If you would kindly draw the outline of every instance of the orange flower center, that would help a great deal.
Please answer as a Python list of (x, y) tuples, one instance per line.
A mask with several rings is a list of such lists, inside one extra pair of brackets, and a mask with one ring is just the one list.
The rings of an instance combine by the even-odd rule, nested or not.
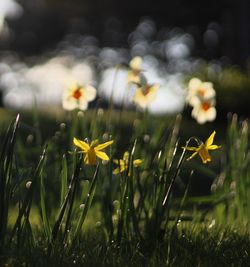
[(202, 104), (202, 109), (205, 111), (207, 111), (211, 106), (209, 102), (205, 102), (203, 103)]
[(75, 90), (74, 89), (73, 95), (72, 93), (73, 98), (77, 99), (78, 101), (82, 95), (82, 93), (80, 89), (79, 88)]

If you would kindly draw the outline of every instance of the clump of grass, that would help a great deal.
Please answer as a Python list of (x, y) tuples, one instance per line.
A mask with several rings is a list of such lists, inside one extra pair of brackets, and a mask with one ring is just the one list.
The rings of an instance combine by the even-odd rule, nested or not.
[(219, 222), (223, 224), (229, 221), (232, 225), (240, 223), (246, 226), (249, 224), (249, 217), (250, 207), (249, 203), (250, 171), (249, 165), (250, 161), (249, 141), (249, 127), (247, 119), (239, 123), (238, 117), (235, 113), (231, 118), (227, 133), (226, 153), (222, 163), (223, 165), (223, 170), (218, 178), (214, 182), (212, 186), (214, 193), (219, 193), (224, 199), (217, 207), (217, 218)]

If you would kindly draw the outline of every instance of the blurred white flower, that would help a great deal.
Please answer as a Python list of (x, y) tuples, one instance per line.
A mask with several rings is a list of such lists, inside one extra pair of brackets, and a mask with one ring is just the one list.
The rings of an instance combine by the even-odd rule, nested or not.
[(192, 117), (196, 119), (199, 124), (203, 124), (208, 121), (212, 121), (216, 119), (215, 99), (216, 93), (211, 82), (203, 82), (199, 79), (197, 78), (193, 78), (189, 81), (188, 88), (188, 93), (186, 99), (189, 105), (193, 107), (192, 114), (191, 112)]
[[(143, 69), (145, 69), (145, 75), (150, 84), (160, 84), (160, 87), (157, 92), (155, 99), (150, 102), (147, 107), (149, 112), (155, 114), (175, 113), (180, 112), (184, 108), (185, 100), (185, 92), (183, 84), (183, 79), (181, 74), (173, 75), (166, 75), (163, 79), (157, 72), (157, 67), (151, 62), (143, 61)], [(106, 70), (102, 73), (101, 80), (98, 90), (101, 97), (102, 97), (109, 101), (112, 97), (112, 100), (115, 104), (127, 106), (132, 105), (135, 92), (137, 87), (134, 85), (127, 85), (127, 70), (121, 69), (117, 72), (115, 68), (111, 68)]]
[(207, 101), (201, 102), (195, 106), (194, 106), (191, 114), (193, 118), (197, 119), (196, 120), (199, 124), (203, 124), (208, 121), (212, 121), (215, 120), (216, 116), (216, 110), (214, 106), (214, 102), (213, 100), (211, 101)]
[(1, 37), (1, 33), (7, 30), (7, 26), (5, 20), (5, 18), (14, 18), (19, 17), (22, 13), (23, 10), (22, 9), (21, 5), (17, 3), (13, 0), (1, 0), (0, 3), (0, 35)]
[(83, 86), (74, 85), (64, 91), (62, 102), (63, 108), (67, 110), (73, 110), (75, 109), (86, 110), (88, 106), (88, 102), (93, 101), (96, 97), (96, 89), (93, 87), (89, 85)]
[(138, 88), (137, 89), (134, 96), (133, 100), (134, 102), (140, 109), (145, 110), (149, 104), (150, 103), (156, 98), (157, 93), (159, 86), (158, 84), (152, 84), (154, 85), (147, 84), (146, 85)]
[[(94, 75), (91, 67), (86, 62), (78, 62), (72, 57), (58, 57), (60, 56), (48, 60), (42, 64), (37, 64), (30, 68), (17, 63), (9, 66), (10, 69), (5, 71), (0, 78), (0, 86), (4, 89), (3, 100), (5, 105), (9, 107), (20, 108), (31, 108), (35, 102), (38, 107), (45, 105), (46, 106), (51, 105), (60, 107), (64, 88), (68, 88), (77, 81), (80, 84), (89, 84), (93, 83)], [(20, 67), (15, 68), (16, 64)]]
[(211, 82), (203, 82), (199, 79), (197, 78), (193, 78), (189, 81), (188, 86), (188, 92), (186, 100), (189, 104), (190, 105), (194, 107), (204, 101), (213, 99), (216, 95), (216, 93)]
[(178, 75), (167, 75), (164, 80), (163, 80), (159, 89), (156, 96), (155, 100), (150, 103), (148, 107), (149, 112), (153, 114), (159, 114), (157, 115), (178, 113), (182, 111), (184, 107), (185, 103), (185, 93), (184, 86), (182, 80), (183, 80), (182, 75), (176, 74)]
[(133, 96), (135, 91), (136, 85), (130, 84), (127, 83), (128, 70), (122, 69), (110, 68), (102, 72), (101, 79), (101, 80), (98, 88), (100, 96), (109, 101), (111, 100), (115, 103), (113, 104), (128, 106), (132, 104)]

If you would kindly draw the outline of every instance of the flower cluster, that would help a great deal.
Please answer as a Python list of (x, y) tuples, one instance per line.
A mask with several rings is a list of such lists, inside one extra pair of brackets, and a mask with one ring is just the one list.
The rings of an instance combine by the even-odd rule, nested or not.
[[(156, 99), (158, 93), (159, 85), (160, 84), (148, 82), (142, 67), (143, 63), (143, 59), (136, 55), (129, 63), (128, 68), (125, 72), (124, 78), (128, 80), (123, 83), (128, 85), (132, 92), (132, 95), (128, 94), (129, 101), (133, 101), (137, 108), (144, 111), (148, 108), (152, 101)], [(193, 108), (192, 113), (192, 117), (196, 119), (199, 124), (203, 124), (208, 121), (213, 121), (216, 117), (215, 101), (216, 93), (211, 82), (203, 82), (197, 78), (192, 78), (188, 84), (188, 91), (186, 99), (187, 103)], [(75, 109), (86, 110), (89, 102), (94, 100), (97, 95), (97, 91), (92, 85), (81, 85), (75, 84), (64, 91), (62, 102), (63, 108), (67, 110), (73, 110)], [(112, 87), (116, 83), (112, 81)], [(119, 91), (114, 93), (119, 95)], [(117, 74), (115, 71), (115, 80)], [(112, 99), (113, 91), (110, 98)]]
[[(104, 152), (102, 150), (109, 146), (113, 144), (114, 140), (111, 140), (102, 144), (99, 144), (98, 140), (95, 140), (90, 143), (81, 140), (74, 137), (73, 141), (74, 145), (80, 149), (80, 150), (81, 151), (77, 153), (81, 153), (85, 154), (84, 161), (85, 165), (96, 165), (97, 161), (97, 157), (105, 161), (109, 161), (109, 156)], [(123, 156), (123, 158), (118, 160), (118, 159), (112, 160), (115, 164), (119, 165), (113, 172), (113, 174), (117, 174), (125, 171), (128, 169), (129, 161), (129, 153), (130, 152), (126, 151)], [(136, 159), (132, 162), (133, 167), (137, 167), (142, 163), (142, 159)]]
[(203, 124), (208, 121), (212, 121), (216, 119), (215, 99), (216, 93), (211, 82), (203, 82), (199, 79), (197, 78), (193, 78), (189, 81), (188, 88), (188, 92), (187, 97), (186, 99), (188, 104), (193, 107), (192, 114), (191, 112), (192, 117), (196, 119), (196, 120), (199, 124)]
[[(105, 152), (101, 151), (113, 144), (114, 140), (111, 140), (102, 144), (99, 144), (98, 140), (95, 140), (90, 143), (74, 138), (73, 141), (74, 145), (80, 149), (79, 153), (85, 154), (84, 161), (85, 165), (96, 165), (97, 161), (97, 157), (105, 161), (109, 161), (109, 156)], [(193, 153), (187, 160), (194, 158), (198, 154), (204, 164), (205, 164), (211, 161), (211, 155), (209, 154), (209, 150), (216, 150), (222, 147), (214, 144), (213, 143), (216, 132), (214, 130), (213, 132), (204, 143), (198, 139), (194, 138), (198, 145), (197, 147), (191, 146), (186, 146), (181, 148), (189, 151), (193, 151)], [(129, 166), (129, 161), (130, 155), (128, 151), (125, 151), (122, 159), (114, 159), (113, 162), (118, 165), (116, 169), (113, 170), (113, 174), (121, 173), (128, 170)], [(132, 167), (137, 167), (142, 164), (143, 160), (139, 159), (132, 160)], [(130, 175), (130, 173), (127, 174)]]

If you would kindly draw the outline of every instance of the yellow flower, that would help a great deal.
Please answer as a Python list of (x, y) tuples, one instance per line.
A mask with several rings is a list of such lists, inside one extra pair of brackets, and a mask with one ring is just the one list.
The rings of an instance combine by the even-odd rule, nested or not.
[(90, 165), (95, 165), (98, 157), (101, 159), (106, 161), (110, 159), (109, 158), (107, 154), (104, 152), (100, 150), (102, 150), (107, 147), (113, 143), (113, 140), (106, 142), (102, 144), (98, 144), (98, 140), (96, 140), (92, 141), (90, 145), (87, 143), (76, 138), (74, 138), (73, 143), (79, 148), (80, 148), (85, 155), (84, 160), (85, 164)]
[(214, 137), (216, 133), (214, 130), (213, 132), (206, 141), (204, 144), (203, 142), (197, 147), (184, 147), (182, 148), (191, 151), (196, 151), (186, 160), (190, 160), (191, 159), (198, 154), (202, 160), (202, 162), (206, 164), (206, 163), (211, 161), (211, 157), (209, 153), (209, 150), (215, 150), (220, 148), (222, 146), (214, 145), (213, 144)]
[(128, 76), (127, 79), (128, 83), (133, 83), (140, 84), (141, 80), (141, 73), (142, 69), (141, 68), (142, 62), (142, 58), (137, 56), (138, 57), (135, 57), (130, 61), (129, 66), (130, 68), (128, 72)]
[(62, 103), (64, 109), (69, 110), (73, 110), (77, 108), (81, 109), (82, 110), (86, 110), (88, 106), (88, 103), (96, 98), (96, 89), (93, 87), (89, 85), (83, 86), (75, 85), (71, 87), (66, 89), (63, 94), (63, 98)]
[(141, 87), (136, 90), (135, 95), (133, 100), (135, 104), (141, 108), (141, 109), (145, 109), (151, 101), (152, 102), (156, 97), (157, 91), (159, 87), (159, 85), (158, 84), (154, 84), (152, 85), (148, 84), (146, 85)]
[[(129, 152), (127, 151), (126, 151), (123, 156), (123, 159), (119, 159), (119, 160), (117, 159), (112, 161), (116, 164), (119, 165), (113, 172), (113, 174), (116, 174), (126, 171), (128, 168)], [(140, 159), (135, 159), (137, 160), (133, 160), (133, 165), (134, 167), (138, 167), (142, 162), (142, 160)]]

